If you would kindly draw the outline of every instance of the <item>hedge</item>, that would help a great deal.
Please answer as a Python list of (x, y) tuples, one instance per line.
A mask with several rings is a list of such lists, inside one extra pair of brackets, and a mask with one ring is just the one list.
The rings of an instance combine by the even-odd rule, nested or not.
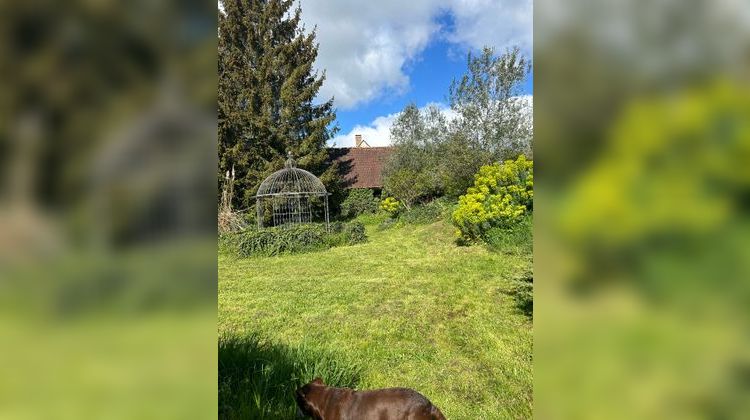
[(247, 230), (237, 233), (222, 234), (219, 239), (219, 247), (221, 252), (243, 258), (253, 256), (270, 256), (308, 252), (327, 249), (336, 246), (350, 245), (367, 241), (363, 224), (357, 222), (350, 223), (333, 223), (329, 233), (323, 224), (308, 224)]

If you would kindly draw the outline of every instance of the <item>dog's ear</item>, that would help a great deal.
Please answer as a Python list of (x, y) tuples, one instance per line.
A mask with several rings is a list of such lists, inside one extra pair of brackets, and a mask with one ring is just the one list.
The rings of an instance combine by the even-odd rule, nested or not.
[(305, 397), (305, 393), (303, 388), (295, 390), (295, 400), (298, 406), (300, 412), (305, 415), (310, 415), (308, 403)]
[(312, 400), (308, 398), (307, 391), (309, 391), (309, 385), (307, 385), (295, 391), (295, 399), (300, 413), (311, 417), (316, 420), (321, 420), (323, 417), (320, 409), (314, 399)]
[(313, 384), (324, 385), (324, 383), (323, 381), (319, 376), (312, 381)]

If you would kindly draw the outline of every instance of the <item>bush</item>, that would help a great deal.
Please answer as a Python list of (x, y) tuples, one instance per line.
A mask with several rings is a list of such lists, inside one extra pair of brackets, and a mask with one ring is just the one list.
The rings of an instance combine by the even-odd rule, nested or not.
[(392, 197), (387, 197), (381, 201), (380, 205), (380, 209), (393, 217), (397, 216), (403, 205), (396, 199)]
[(518, 223), (506, 228), (492, 228), (485, 233), (483, 239), (492, 250), (508, 254), (531, 254), (533, 250), (532, 215), (525, 215)]
[(328, 244), (330, 247), (356, 244), (366, 242), (367, 240), (364, 224), (358, 221), (353, 221), (355, 222), (345, 223), (337, 222), (331, 225), (331, 233), (328, 239)]
[(232, 211), (228, 209), (221, 209), (218, 214), (218, 229), (219, 233), (227, 233), (240, 231), (246, 228), (247, 224), (245, 218), (242, 214)]
[(378, 201), (375, 197), (372, 189), (362, 188), (349, 190), (347, 197), (344, 200), (341, 205), (341, 215), (344, 217), (356, 217), (363, 214), (373, 214), (377, 212), (378, 208)]
[(237, 256), (244, 257), (257, 255), (266, 256), (294, 253), (307, 252), (327, 248), (327, 234), (325, 226), (317, 224), (305, 224), (307, 225), (286, 226), (246, 231), (237, 235)]
[(348, 244), (352, 245), (353, 244), (362, 243), (367, 241), (367, 237), (364, 225), (360, 222), (353, 222), (345, 225), (343, 233), (344, 233)]
[(476, 175), (474, 186), (468, 189), (466, 194), (460, 197), (457, 209), (453, 212), (452, 219), (454, 225), (458, 228), (457, 235), (460, 241), (471, 242), (484, 238), (489, 230), (496, 228), (509, 228), (520, 221), (524, 215), (533, 210), (533, 163), (521, 155), (514, 161), (510, 160), (482, 167)]
[(391, 215), (383, 211), (378, 211), (377, 213), (371, 214), (363, 214), (358, 217), (354, 220), (362, 223), (367, 226), (368, 225), (377, 225), (381, 224), (384, 220), (391, 220)]
[(307, 224), (291, 226), (284, 226), (255, 230), (247, 230), (237, 233), (222, 234), (219, 238), (219, 246), (220, 252), (243, 258), (253, 256), (270, 256), (308, 252), (326, 249), (336, 246), (349, 245), (367, 241), (364, 227), (361, 222), (345, 223), (333, 223), (330, 232), (326, 231), (325, 225), (319, 224)]
[(441, 197), (425, 204), (412, 207), (412, 208), (401, 213), (398, 220), (406, 224), (413, 224), (418, 225), (429, 224), (441, 220), (447, 216), (450, 217), (449, 211), (453, 208), (449, 198), (445, 197)]

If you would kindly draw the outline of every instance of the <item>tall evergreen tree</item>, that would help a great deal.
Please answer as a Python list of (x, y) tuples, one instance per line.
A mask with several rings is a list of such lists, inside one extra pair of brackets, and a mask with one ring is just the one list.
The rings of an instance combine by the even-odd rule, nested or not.
[(283, 167), (287, 150), (292, 152), (299, 166), (319, 176), (330, 190), (335, 190), (339, 182), (335, 167), (327, 165), (326, 141), (336, 132), (328, 126), (336, 119), (332, 99), (320, 104), (313, 103), (326, 75), (312, 70), (318, 51), (314, 30), (307, 34), (301, 22), (301, 8), (292, 9), (293, 0), (222, 0), (223, 11), (219, 17), (219, 41), (218, 62), (219, 78), (218, 101), (219, 179), (234, 166), (236, 175), (235, 206), (248, 207), (259, 185), (266, 176)]

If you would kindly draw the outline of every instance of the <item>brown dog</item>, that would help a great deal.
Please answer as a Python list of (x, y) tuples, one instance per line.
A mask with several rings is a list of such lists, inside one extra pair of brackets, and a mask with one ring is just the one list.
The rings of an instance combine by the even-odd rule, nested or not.
[(443, 414), (426, 398), (414, 390), (403, 388), (395, 388), (367, 391), (357, 391), (347, 388), (327, 387), (319, 377), (311, 382), (296, 390), (295, 397), (299, 409), (297, 415), (307, 415), (316, 420), (445, 420)]

